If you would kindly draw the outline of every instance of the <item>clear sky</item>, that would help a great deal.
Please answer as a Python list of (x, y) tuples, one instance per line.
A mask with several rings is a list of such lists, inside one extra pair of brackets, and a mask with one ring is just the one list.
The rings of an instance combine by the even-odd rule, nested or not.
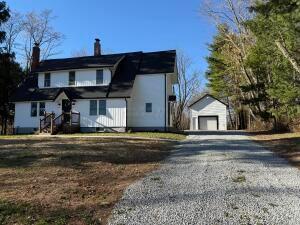
[(45, 9), (51, 9), (56, 18), (53, 22), (55, 29), (63, 33), (65, 37), (61, 47), (61, 53), (55, 58), (70, 57), (73, 52), (78, 51), (83, 48), (88, 50), (89, 54), (93, 54), (93, 46), (94, 38), (100, 38), (103, 49), (115, 53), (119, 52), (140, 51), (154, 51), (174, 49), (180, 49), (190, 56), (194, 63), (194, 68), (204, 74), (207, 65), (204, 57), (208, 55), (207, 44), (211, 42), (215, 29), (206, 19), (200, 16), (199, 9), (201, 5), (201, 0), (84, 0), (6, 0), (7, 3), (11, 10), (25, 13), (33, 10), (38, 11)]

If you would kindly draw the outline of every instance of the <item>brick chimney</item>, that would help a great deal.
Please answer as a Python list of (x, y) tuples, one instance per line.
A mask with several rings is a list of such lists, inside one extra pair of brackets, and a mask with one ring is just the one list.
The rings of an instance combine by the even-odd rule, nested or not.
[(94, 56), (100, 56), (101, 54), (101, 46), (100, 41), (97, 37), (95, 40), (94, 47)]
[(39, 44), (37, 43), (35, 43), (33, 48), (32, 51), (32, 56), (31, 67), (31, 71), (35, 70), (38, 66), (40, 61), (40, 51)]

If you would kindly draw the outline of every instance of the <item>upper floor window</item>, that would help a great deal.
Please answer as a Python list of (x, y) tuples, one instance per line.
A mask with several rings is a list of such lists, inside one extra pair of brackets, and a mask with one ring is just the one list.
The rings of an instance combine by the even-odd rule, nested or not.
[(106, 115), (106, 100), (99, 100), (99, 115)]
[(44, 116), (45, 110), (45, 102), (40, 102), (39, 105), (39, 116)]
[(75, 71), (70, 71), (69, 74), (69, 86), (74, 86), (75, 84)]
[(32, 102), (31, 105), (31, 117), (36, 117), (37, 115), (37, 102)]
[(51, 77), (50, 73), (45, 73), (44, 78), (44, 87), (50, 87), (51, 81)]
[(146, 103), (146, 112), (152, 112), (152, 103)]
[(97, 115), (97, 100), (90, 100), (90, 115)]
[(97, 70), (96, 73), (96, 84), (103, 84), (103, 70)]

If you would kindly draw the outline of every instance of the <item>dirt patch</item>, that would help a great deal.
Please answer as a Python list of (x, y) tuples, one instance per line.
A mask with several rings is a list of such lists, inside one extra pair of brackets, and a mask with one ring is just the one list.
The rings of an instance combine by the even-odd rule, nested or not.
[(122, 195), (125, 188), (133, 182), (159, 166), (159, 162), (169, 154), (171, 148), (174, 143), (151, 140), (107, 139), (69, 138), (64, 139), (46, 138), (26, 138), (24, 139), (0, 139), (0, 224), (94, 224), (105, 223), (114, 205)]
[(257, 141), (261, 144), (265, 146), (272, 151), (276, 153), (280, 156), (285, 158), (293, 165), (299, 168), (300, 170), (300, 133), (287, 133), (277, 134), (265, 133), (261, 133), (253, 136), (253, 139)]

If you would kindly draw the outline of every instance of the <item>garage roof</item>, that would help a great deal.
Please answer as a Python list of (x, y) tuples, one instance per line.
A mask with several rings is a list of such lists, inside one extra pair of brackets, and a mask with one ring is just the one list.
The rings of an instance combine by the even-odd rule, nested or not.
[(189, 106), (189, 108), (198, 102), (202, 100), (206, 97), (208, 96), (214, 99), (227, 106), (228, 108), (228, 104), (227, 104), (215, 97), (210, 94), (206, 93), (202, 95), (190, 104), (189, 104), (188, 108)]

